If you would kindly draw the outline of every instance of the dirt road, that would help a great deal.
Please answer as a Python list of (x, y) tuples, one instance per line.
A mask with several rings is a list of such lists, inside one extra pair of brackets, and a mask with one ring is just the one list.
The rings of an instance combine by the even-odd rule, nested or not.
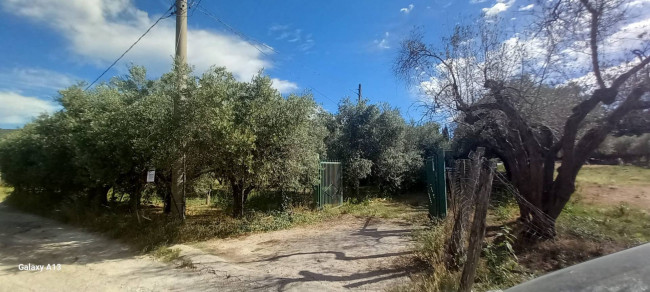
[[(0, 204), (0, 291), (296, 291), (381, 290), (398, 282), (407, 280), (408, 271), (396, 264), (401, 256), (407, 254), (409, 239), (407, 225), (370, 220), (349, 220), (341, 223), (267, 233), (226, 240), (217, 240), (174, 247), (181, 249), (183, 258), (193, 263), (194, 268), (179, 268), (175, 265), (162, 263), (148, 256), (140, 255), (118, 242), (43, 218), (18, 212)], [(20, 270), (26, 267), (42, 266), (43, 271)], [(49, 263), (54, 269), (46, 270)]]

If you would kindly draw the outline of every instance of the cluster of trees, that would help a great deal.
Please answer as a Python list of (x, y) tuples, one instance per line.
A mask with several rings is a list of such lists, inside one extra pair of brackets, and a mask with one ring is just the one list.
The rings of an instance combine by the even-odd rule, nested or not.
[[(107, 203), (107, 193), (111, 188), (114, 193), (128, 194), (135, 209), (146, 186), (146, 172), (156, 170), (155, 192), (166, 200), (166, 210), (169, 211), (172, 167), (181, 155), (185, 171), (186, 188), (202, 176), (208, 174), (232, 188), (235, 215), (241, 215), (247, 196), (253, 189), (265, 187), (311, 187), (316, 179), (318, 155), (325, 152), (323, 140), (326, 131), (317, 118), (319, 109), (310, 95), (291, 95), (285, 98), (273, 88), (270, 78), (260, 75), (247, 82), (240, 82), (222, 68), (215, 69), (197, 77), (181, 79), (174, 73), (169, 73), (156, 80), (147, 80), (144, 68), (132, 67), (129, 75), (85, 91), (79, 85), (60, 91), (59, 101), (63, 109), (51, 115), (44, 115), (2, 140), (0, 147), (0, 164), (4, 181), (13, 186), (20, 195), (41, 195), (61, 198), (80, 196), (101, 204)], [(178, 80), (184, 80), (184, 89), (179, 91)]]
[[(437, 124), (429, 123), (422, 125), (407, 124), (397, 110), (384, 105), (370, 105), (366, 100), (354, 105), (348, 100), (342, 101), (337, 114), (327, 113), (317, 105), (309, 94), (283, 96), (273, 88), (269, 78), (260, 74), (248, 82), (238, 81), (223, 68), (216, 68), (200, 76), (178, 78), (184, 69), (178, 69), (155, 80), (147, 79), (145, 68), (131, 67), (128, 75), (84, 91), (81, 84), (62, 90), (58, 99), (62, 109), (51, 115), (43, 115), (0, 142), (0, 167), (4, 181), (14, 187), (18, 196), (47, 196), (58, 200), (66, 198), (82, 198), (94, 205), (108, 204), (107, 193), (125, 194), (136, 211), (144, 191), (153, 191), (165, 201), (165, 211), (175, 213), (173, 209), (184, 206), (172, 202), (173, 172), (179, 161), (184, 170), (186, 190), (206, 179), (215, 180), (232, 192), (234, 216), (242, 216), (248, 196), (255, 190), (312, 190), (318, 179), (318, 159), (334, 159), (344, 162), (346, 183), (353, 192), (362, 184), (378, 185), (387, 192), (395, 192), (421, 181), (422, 157), (444, 143)], [(146, 172), (155, 169), (155, 184), (146, 183)]]
[(327, 156), (342, 161), (344, 166), (345, 174), (344, 180), (348, 188), (348, 193), (358, 195), (360, 184), (377, 186), (382, 192), (393, 193), (411, 187), (423, 186), (423, 163), (425, 158), (433, 155), (436, 148), (445, 146), (446, 140), (441, 133), (439, 125), (431, 122), (421, 124), (407, 123), (400, 114), (398, 109), (392, 108), (386, 104), (373, 105), (364, 100), (354, 103), (346, 98), (339, 106), (337, 114), (326, 116), (324, 122), (327, 126), (329, 131), (326, 141), (327, 147)]
[(608, 137), (601, 145), (592, 158), (595, 162), (608, 163), (631, 163), (641, 165), (650, 166), (650, 134), (644, 134), (639, 136), (622, 136), (618, 137), (612, 136)]
[(623, 135), (627, 132), (637, 135), (650, 132), (647, 121), (650, 114), (650, 73), (649, 40), (646, 33), (639, 33), (626, 51), (613, 45), (624, 40), (619, 33), (636, 20), (628, 12), (636, 5), (630, 0), (552, 0), (537, 2), (526, 18), (532, 21), (530, 26), (518, 28), (514, 34), (505, 34), (511, 30), (500, 24), (499, 20), (488, 16), (470, 25), (458, 25), (449, 36), (436, 43), (427, 43), (419, 31), (402, 43), (400, 53), (395, 63), (395, 73), (409, 81), (417, 81), (417, 85), (429, 96), (428, 105), (432, 112), (443, 112), (457, 123), (456, 136), (466, 138), (458, 144), (472, 147), (479, 145), (486, 147), (490, 153), (503, 161), (514, 185), (528, 202), (520, 202), (520, 220), (529, 226), (528, 234), (546, 238), (555, 236), (555, 221), (575, 190), (575, 183), (578, 172), (604, 140), (611, 134)]

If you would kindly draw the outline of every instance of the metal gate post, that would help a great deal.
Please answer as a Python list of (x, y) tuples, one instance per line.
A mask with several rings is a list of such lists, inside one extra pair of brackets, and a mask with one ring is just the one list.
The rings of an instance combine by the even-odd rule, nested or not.
[(437, 217), (437, 210), (435, 202), (435, 186), (434, 188), (435, 181), (434, 177), (435, 165), (433, 157), (429, 157), (425, 159), (426, 181), (426, 188), (429, 201), (429, 217)]
[(437, 214), (439, 218), (445, 218), (447, 214), (447, 203), (446, 182), (445, 157), (443, 148), (439, 148), (436, 152), (435, 160), (436, 168), (436, 188), (437, 206), (438, 210)]
[(431, 218), (446, 218), (447, 211), (446, 180), (444, 150), (438, 148), (433, 156), (426, 159), (425, 163), (427, 182), (427, 191), (429, 199), (429, 213)]

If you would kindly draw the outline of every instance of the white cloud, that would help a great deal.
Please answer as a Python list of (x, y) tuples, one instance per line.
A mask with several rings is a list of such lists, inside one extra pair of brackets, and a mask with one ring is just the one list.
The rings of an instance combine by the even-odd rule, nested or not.
[(414, 4), (409, 4), (408, 7), (402, 8), (401, 7), (400, 12), (404, 13), (405, 14), (409, 14), (413, 9), (415, 7)]
[(389, 49), (390, 47), (389, 45), (388, 47), (387, 40), (385, 38), (380, 41), (379, 42), (375, 41), (376, 42), (378, 47), (381, 49)]
[(53, 91), (63, 89), (75, 83), (78, 79), (70, 75), (65, 74), (41, 68), (18, 68), (8, 69), (8, 68), (0, 71), (0, 88), (8, 89), (16, 91), (45, 92), (51, 93)]
[(488, 0), (470, 0), (470, 4), (476, 4), (485, 2)]
[(381, 49), (389, 49), (390, 47), (388, 43), (388, 39), (390, 35), (390, 33), (389, 32), (385, 32), (383, 38), (379, 40), (374, 40), (374, 42), (380, 50)]
[(515, 0), (508, 0), (506, 3), (506, 0), (497, 0), (497, 2), (491, 7), (487, 8), (483, 8), (482, 10), (485, 15), (485, 16), (490, 17), (496, 16), (501, 13), (506, 11), (514, 4)]
[(296, 91), (299, 87), (296, 83), (285, 80), (281, 80), (276, 78), (272, 78), (273, 87), (281, 93), (283, 94), (287, 94)]
[[(490, 59), (491, 64), (489, 68), (497, 68), (487, 72), (491, 78), (505, 80), (523, 74), (541, 79), (539, 81), (552, 85), (559, 85), (574, 82), (580, 84), (587, 93), (597, 88), (596, 78), (592, 72), (591, 57), (588, 45), (588, 38), (573, 37), (548, 59), (549, 47), (549, 39), (523, 31), (512, 35), (493, 51), (488, 52), (485, 56), (477, 56), (476, 60), (466, 59), (453, 59), (464, 75), (463, 82), (459, 85), (466, 96), (482, 96), (483, 72), (485, 61), (483, 57)], [(628, 12), (623, 22), (611, 27), (611, 31), (603, 35), (599, 49), (601, 72), (606, 85), (610, 85), (614, 79), (640, 61), (631, 51), (650, 47), (650, 0), (636, 0), (621, 8)], [(419, 70), (419, 90), (423, 94), (422, 101), (431, 102), (431, 96), (444, 88), (448, 75), (444, 75), (445, 68), (439, 65), (429, 71)], [(515, 1), (502, 2), (510, 8)], [(472, 46), (471, 43), (460, 42), (464, 45)]]
[(279, 25), (277, 24), (270, 27), (267, 34), (274, 36), (276, 40), (285, 40), (290, 43), (295, 43), (298, 50), (305, 52), (312, 48), (315, 44), (312, 34), (305, 34), (302, 29), (294, 29), (289, 25)]
[(312, 37), (312, 34), (308, 34), (305, 36), (305, 40), (298, 46), (298, 49), (304, 52), (306, 52), (310, 50), (315, 44), (315, 42)]
[(28, 96), (24, 96), (16, 92), (8, 91), (0, 91), (0, 117), (0, 125), (7, 126), (20, 126), (42, 113), (51, 113), (55, 111), (59, 108), (55, 103)]
[[(94, 64), (100, 68), (107, 66), (133, 43), (160, 15), (151, 15), (135, 6), (132, 0), (33, 0), (27, 5), (22, 0), (6, 0), (1, 4), (6, 12), (29, 18), (50, 26), (69, 41), (69, 49), (78, 56), (81, 62)], [(237, 37), (218, 33), (202, 29), (189, 29), (188, 34), (188, 62), (201, 72), (213, 65), (224, 66), (239, 78), (246, 80), (255, 75), (260, 69), (273, 67), (271, 63), (263, 57), (263, 53), (270, 54), (268, 48), (257, 48)], [(173, 60), (175, 28), (173, 21), (163, 20), (126, 55), (121, 64), (130, 62), (147, 67), (151, 72), (160, 73), (168, 71)]]
[(530, 4), (519, 8), (518, 12), (519, 11), (528, 11), (533, 9), (535, 5), (534, 4)]
[(280, 31), (285, 30), (289, 28), (289, 25), (285, 25), (275, 24), (276, 25), (272, 25), (269, 29), (269, 31)]
[(625, 52), (629, 52), (635, 49), (639, 49), (644, 47), (644, 44), (650, 44), (650, 18), (641, 20), (624, 25), (619, 30), (604, 41), (605, 45), (601, 45), (603, 51), (607, 53)]

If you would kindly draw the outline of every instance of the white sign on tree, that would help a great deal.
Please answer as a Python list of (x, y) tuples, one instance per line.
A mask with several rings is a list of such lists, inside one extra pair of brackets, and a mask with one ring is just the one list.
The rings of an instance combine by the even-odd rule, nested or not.
[(147, 177), (146, 181), (147, 183), (151, 183), (154, 182), (155, 176), (155, 170), (151, 170), (147, 172)]

